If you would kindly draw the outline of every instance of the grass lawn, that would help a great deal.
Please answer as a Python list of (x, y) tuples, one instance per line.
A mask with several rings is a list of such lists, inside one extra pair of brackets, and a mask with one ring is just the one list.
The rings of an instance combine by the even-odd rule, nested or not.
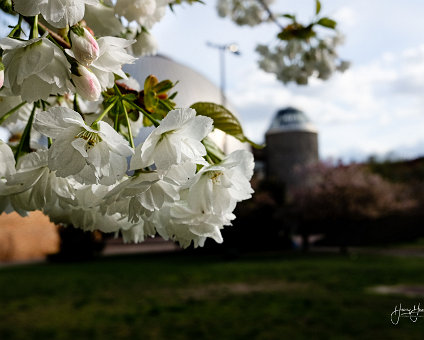
[(410, 307), (421, 302), (424, 307), (424, 298), (418, 297), (379, 295), (366, 291), (369, 286), (403, 284), (424, 284), (424, 260), (417, 258), (402, 258), (366, 255), (346, 256), (335, 254), (273, 254), (244, 256), (234, 261), (224, 261), (221, 257), (200, 255), (195, 252), (190, 255), (185, 253), (153, 255), (141, 255), (104, 258), (92, 262), (63, 264), (47, 264), (0, 268), (0, 340), (28, 339), (171, 339), (412, 339), (424, 339), (424, 317), (415, 323), (402, 318), (397, 326), (391, 324), (390, 315), (396, 305)]

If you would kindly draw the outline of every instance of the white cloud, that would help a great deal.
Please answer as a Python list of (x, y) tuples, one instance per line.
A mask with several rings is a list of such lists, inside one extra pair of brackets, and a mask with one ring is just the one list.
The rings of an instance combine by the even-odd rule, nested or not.
[(344, 6), (335, 11), (333, 15), (331, 16), (340, 24), (341, 24), (346, 27), (353, 27), (357, 24), (358, 18), (357, 14), (353, 8), (346, 6)]
[(414, 146), (424, 139), (424, 101), (423, 97), (424, 87), (424, 45), (395, 54), (384, 54), (379, 58), (361, 66), (353, 67), (343, 74), (338, 74), (326, 82), (314, 79), (308, 87), (284, 86), (276, 81), (274, 77), (259, 70), (248, 70), (243, 78), (229, 94), (241, 114), (247, 134), (253, 139), (261, 142), (275, 112), (282, 107), (294, 106), (303, 110), (317, 126), (320, 133), (321, 151), (323, 156), (342, 156), (344, 152), (355, 149), (368, 153), (386, 153), (403, 145)]

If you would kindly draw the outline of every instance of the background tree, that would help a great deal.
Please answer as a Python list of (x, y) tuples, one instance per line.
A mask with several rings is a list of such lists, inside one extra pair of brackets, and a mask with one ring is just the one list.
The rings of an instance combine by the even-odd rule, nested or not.
[(299, 170), (298, 175), (304, 178), (304, 185), (293, 192), (293, 204), (303, 223), (304, 242), (308, 236), (307, 225), (319, 221), (336, 221), (341, 244), (341, 250), (346, 251), (348, 240), (348, 233), (355, 228), (355, 224), (366, 219), (376, 219), (390, 214), (408, 211), (416, 206), (416, 202), (412, 197), (408, 187), (400, 183), (393, 183), (384, 179), (379, 175), (371, 172), (366, 166), (357, 164), (346, 166), (342, 165), (334, 166), (324, 163), (320, 163)]

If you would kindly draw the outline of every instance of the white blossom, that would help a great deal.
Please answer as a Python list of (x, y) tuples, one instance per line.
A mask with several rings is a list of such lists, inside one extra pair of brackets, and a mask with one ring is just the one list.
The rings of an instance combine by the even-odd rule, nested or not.
[(144, 220), (140, 220), (139, 223), (126, 230), (120, 230), (121, 235), (124, 243), (139, 243), (144, 241), (145, 237), (144, 224)]
[(128, 78), (122, 70), (122, 65), (132, 63), (137, 59), (126, 52), (126, 50), (134, 41), (113, 37), (102, 37), (97, 40), (100, 50), (98, 59), (91, 64), (91, 69), (98, 79), (103, 89), (113, 87), (114, 81), (114, 73), (123, 78)]
[[(67, 219), (72, 226), (88, 231), (92, 231), (97, 230), (108, 233), (131, 228), (135, 224), (129, 222), (118, 213), (111, 215), (105, 215), (101, 213), (99, 207), (102, 203), (104, 196), (111, 189), (107, 186), (97, 185), (80, 185), (76, 184), (75, 191), (75, 197), (73, 201), (69, 201), (69, 203), (66, 207), (65, 212), (61, 212), (61, 215), (68, 213)], [(52, 211), (47, 210), (48, 215), (51, 211), (52, 217), (59, 214), (59, 208), (55, 207), (56, 211)], [(62, 203), (62, 209), (64, 207)]]
[(259, 65), (264, 71), (275, 74), (278, 80), (284, 83), (295, 82), (300, 85), (306, 85), (311, 76), (316, 76), (320, 79), (326, 80), (337, 70), (343, 72), (349, 67), (349, 63), (339, 59), (335, 51), (336, 46), (343, 42), (343, 37), (337, 34), (335, 36), (324, 40), (316, 39), (308, 42), (298, 39), (293, 39), (283, 42), (272, 48), (265, 45), (258, 45), (256, 49), (260, 56)]
[[(225, 226), (231, 225), (231, 221), (236, 217), (231, 213), (223, 214), (202, 213), (196, 212), (189, 206), (187, 201), (181, 200), (171, 208), (171, 216), (173, 223), (168, 229), (168, 234), (172, 229), (173, 239), (181, 243), (183, 247), (187, 247), (192, 239), (194, 242), (194, 246), (203, 246), (206, 238), (211, 238), (218, 243), (222, 243), (223, 239), (220, 231)], [(198, 238), (198, 244), (195, 243)]]
[[(218, 0), (217, 5), (217, 9), (219, 16), (224, 17), (229, 16), (236, 24), (241, 25), (255, 26), (262, 23), (269, 19), (269, 15), (259, 1), (255, 0)], [(268, 6), (275, 1), (273, 0), (263, 0)]]
[(203, 167), (197, 174), (186, 183), (181, 194), (184, 200), (186, 200), (189, 208), (193, 211), (194, 215), (203, 214), (207, 214), (224, 215), (233, 211), (237, 202), (250, 198), (253, 191), (249, 182), (253, 174), (253, 155), (249, 152), (245, 150), (236, 150), (218, 164)]
[(203, 116), (196, 116), (196, 111), (190, 108), (171, 110), (160, 124), (147, 138), (144, 143), (137, 146), (134, 157), (131, 160), (130, 168), (134, 170), (144, 168), (154, 164), (161, 170), (167, 170), (174, 164), (178, 164), (188, 160), (200, 164), (206, 164), (202, 157), (206, 155), (206, 151), (201, 141), (212, 131), (213, 125), (213, 119)]
[(53, 143), (49, 150), (48, 166), (52, 170), (56, 170), (57, 176), (61, 177), (74, 176), (83, 182), (90, 183), (97, 183), (99, 182), (111, 184), (115, 182), (125, 174), (127, 167), (126, 157), (132, 155), (133, 151), (126, 140), (114, 130), (111, 126), (104, 122), (100, 121), (97, 130), (87, 126), (79, 114), (71, 109), (59, 107), (55, 107), (48, 111), (44, 111), (36, 114), (35, 119), (34, 126), (37, 130), (45, 135), (54, 139)]
[(40, 13), (48, 23), (57, 28), (64, 28), (67, 26), (72, 26), (84, 18), (85, 4), (97, 5), (98, 0), (13, 0), (15, 11), (25, 16), (34, 16)]
[(119, 33), (124, 31), (124, 27), (120, 21), (115, 15), (114, 8), (104, 3), (100, 3), (96, 5), (86, 5), (86, 7), (84, 19), (87, 23), (90, 28), (94, 31), (97, 36), (108, 36), (119, 35)]
[(224, 215), (202, 214), (196, 214), (188, 205), (187, 201), (181, 200), (170, 206), (166, 206), (151, 217), (158, 233), (163, 239), (170, 239), (179, 243), (181, 247), (186, 248), (192, 243), (194, 247), (203, 246), (207, 238), (211, 238), (218, 243), (222, 243), (223, 239), (220, 231), (224, 225), (231, 225), (230, 221), (236, 217), (231, 214)]
[(172, 205), (167, 205), (154, 214), (156, 230), (162, 237), (178, 241), (182, 247), (187, 247), (193, 242), (194, 247), (203, 246), (206, 238), (211, 238), (218, 243), (222, 243), (222, 236), (220, 230), (225, 226), (230, 225), (235, 216), (232, 212), (235, 208), (236, 202), (250, 198), (253, 193), (249, 181), (253, 173), (253, 155), (243, 149), (232, 153), (219, 164), (205, 167), (195, 175), (189, 179), (180, 192), (180, 199)]
[[(0, 140), (0, 213), (15, 211), (24, 216), (28, 211), (41, 210), (54, 223), (68, 225), (87, 231), (97, 230), (122, 236), (124, 242), (141, 242), (147, 237), (159, 236), (178, 242), (183, 248), (203, 246), (208, 238), (222, 243), (221, 230), (235, 218), (233, 211), (237, 202), (249, 198), (253, 191), (249, 183), (253, 170), (253, 156), (245, 151), (234, 152), (215, 165), (207, 163), (223, 158), (205, 139), (213, 130), (213, 119), (197, 114), (193, 108), (181, 108), (169, 111), (143, 143), (134, 150), (128, 142), (142, 127), (145, 112), (135, 113), (130, 102), (137, 98), (138, 105), (143, 107), (141, 87), (135, 80), (127, 77), (121, 67), (136, 60), (130, 53), (140, 56), (151, 55), (157, 53), (157, 41), (148, 31), (163, 17), (171, 0), (13, 0), (13, 9), (22, 17), (33, 17), (39, 15), (39, 26), (45, 34), (39, 38), (36, 26), (17, 24), (8, 38), (0, 39), (0, 115), (3, 125), (12, 133), (7, 144)], [(221, 12), (234, 16), (234, 6), (240, 6), (237, 22), (252, 25), (264, 20), (264, 11), (255, 0), (220, 0)], [(328, 62), (333, 56), (336, 39), (325, 42), (327, 50), (312, 53), (311, 62), (305, 63), (324, 77), (328, 74)], [(172, 95), (169, 100), (163, 101), (168, 87), (157, 91), (161, 115), (169, 104), (173, 108)], [(271, 51), (266, 51), (269, 69), (281, 71), (281, 61), (276, 59)], [(126, 128), (122, 122), (123, 117), (137, 120)], [(124, 83), (122, 93), (112, 87)], [(291, 54), (301, 53), (292, 46)], [(340, 70), (347, 65), (340, 64), (335, 67)], [(15, 156), (11, 150), (18, 147)], [(128, 116), (123, 115), (126, 107)], [(31, 38), (26, 37), (29, 30)]]
[(3, 177), (12, 175), (16, 172), (15, 169), (15, 161), (13, 153), (11, 149), (7, 144), (0, 140), (0, 179)]
[(168, 203), (170, 204), (179, 199), (178, 188), (174, 185), (162, 179), (157, 172), (149, 172), (145, 173), (140, 173), (130, 177), (119, 184), (104, 197), (105, 203), (103, 211), (109, 214), (121, 213), (125, 216), (132, 222), (139, 222), (144, 216), (148, 215), (157, 210), (161, 209), (164, 204)]
[(66, 180), (56, 177), (55, 173), (50, 171), (47, 165), (48, 159), (47, 150), (38, 150), (37, 152), (33, 152), (25, 155), (20, 158), (15, 173), (7, 177), (7, 181), (4, 190), (10, 197), (11, 202), (15, 210), (24, 210), (28, 211), (37, 210), (41, 210), (47, 206), (55, 203), (59, 196), (68, 197), (72, 196), (71, 190)]
[[(4, 212), (9, 213), (14, 210), (11, 205), (10, 200), (9, 193), (6, 187), (6, 176), (10, 177), (16, 173), (15, 166), (15, 161), (13, 153), (10, 147), (4, 142), (0, 141), (0, 213)], [(19, 211), (24, 217), (25, 211)]]
[(3, 62), (5, 66), (5, 79), (4, 86), (10, 89), (13, 95), (20, 95), (22, 99), (30, 103), (40, 99), (46, 100), (50, 94), (63, 94), (71, 90), (72, 86), (70, 82), (70, 66), (65, 56), (59, 48), (45, 37), (41, 37), (25, 41), (9, 38), (3, 38), (0, 42), (0, 46), (4, 51), (3, 58)]
[[(4, 127), (10, 131), (14, 130), (16, 125), (23, 129), (24, 125), (28, 119), (30, 115), (32, 107), (28, 103), (22, 106), (12, 114), (2, 123), (2, 127)], [(19, 96), (8, 95), (4, 94), (5, 91), (3, 90), (0, 97), (0, 112), (4, 114), (4, 113), (8, 112), (23, 102), (22, 98)]]
[(166, 9), (171, 0), (118, 0), (115, 7), (115, 12), (119, 15), (125, 17), (129, 22), (134, 21), (148, 29), (149, 29), (165, 15)]
[(131, 47), (133, 55), (138, 57), (145, 56), (155, 55), (157, 53), (158, 45), (156, 40), (152, 34), (147, 32), (142, 31), (141, 33), (137, 34), (135, 38), (137, 40), (136, 41)]

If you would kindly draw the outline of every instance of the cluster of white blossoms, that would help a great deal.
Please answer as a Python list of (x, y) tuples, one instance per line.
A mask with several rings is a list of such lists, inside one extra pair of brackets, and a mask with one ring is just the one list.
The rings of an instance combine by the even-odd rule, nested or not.
[[(350, 67), (350, 63), (339, 58), (336, 49), (344, 40), (341, 34), (336, 31), (334, 35), (321, 38), (320, 33), (315, 27), (319, 26), (335, 30), (337, 22), (327, 17), (320, 17), (321, 7), (321, 0), (315, 0), (315, 15), (311, 22), (303, 25), (298, 22), (295, 15), (287, 13), (274, 13), (271, 6), (275, 0), (218, 0), (217, 5), (218, 14), (222, 17), (228, 17), (234, 22), (239, 25), (255, 26), (264, 23), (274, 23), (278, 28), (277, 39), (269, 44), (260, 44), (256, 47), (256, 51), (259, 55), (259, 67), (267, 72), (275, 74), (276, 78), (285, 84), (292, 82), (302, 85), (306, 85), (311, 77), (316, 77), (326, 81), (335, 71), (343, 72)], [(289, 20), (288, 24), (282, 24), (280, 19)]]
[[(122, 71), (122, 64), (135, 62), (132, 53), (146, 55), (154, 52), (151, 47), (156, 45), (147, 31), (164, 15), (168, 0), (119, 0), (115, 2), (88, 0), (14, 0), (14, 9), (19, 15), (19, 21), (8, 36), (0, 40), (2, 59), (0, 102), (0, 124), (10, 131), (8, 142), (0, 141), (0, 213), (15, 211), (24, 216), (28, 211), (41, 210), (55, 223), (73, 226), (88, 231), (97, 230), (122, 236), (125, 242), (142, 242), (145, 237), (158, 235), (179, 242), (181, 246), (202, 246), (207, 238), (222, 242), (221, 230), (235, 218), (233, 211), (237, 203), (252, 196), (250, 181), (253, 174), (253, 157), (250, 152), (242, 150), (225, 155), (207, 138), (214, 128), (215, 117), (226, 108), (210, 103), (204, 107), (214, 107), (216, 111), (197, 112), (192, 108), (176, 108), (172, 100), (174, 94), (168, 95), (174, 84), (167, 80), (159, 82), (154, 76), (147, 77), (143, 89)], [(145, 141), (135, 146), (133, 136), (143, 126), (155, 126)], [(121, 18), (136, 25), (124, 29)], [(137, 42), (122, 37), (123, 31), (136, 38)], [(23, 21), (31, 28), (25, 33)], [(232, 114), (225, 110), (226, 117)]]
[(273, 3), (275, 0), (218, 0), (217, 5), (217, 9), (219, 16), (224, 17), (229, 17), (237, 24), (241, 26), (246, 25), (251, 26), (255, 26), (269, 20), (269, 16), (261, 2), (265, 3), (267, 6)]
[(318, 41), (315, 45), (310, 41), (306, 41), (298, 39), (292, 39), (279, 44), (273, 48), (266, 45), (258, 45), (256, 50), (260, 56), (259, 64), (260, 68), (267, 72), (275, 74), (278, 80), (284, 83), (295, 82), (300, 85), (306, 85), (310, 76), (315, 76), (320, 79), (327, 80), (336, 71), (343, 72), (351, 66), (349, 62), (339, 59), (335, 48), (342, 43), (343, 39), (339, 34), (327, 39)]
[[(157, 233), (166, 239), (174, 239), (186, 248), (193, 240), (194, 246), (203, 245), (208, 236), (222, 243), (220, 231), (224, 225), (229, 225), (235, 217), (232, 213), (237, 202), (250, 198), (252, 193), (249, 181), (253, 173), (253, 158), (250, 152), (243, 150), (233, 152), (216, 164), (208, 164), (203, 157), (208, 153), (201, 141), (213, 130), (212, 118), (197, 115), (193, 109), (178, 109), (170, 111), (157, 128), (134, 150), (124, 138), (105, 122), (100, 121), (98, 131), (85, 124), (78, 113), (68, 108), (56, 107), (36, 114), (34, 120), (34, 129), (52, 138), (51, 148), (40, 149), (20, 157), (17, 166), (11, 148), (5, 143), (0, 144), (1, 168), (0, 207), (7, 212), (8, 206), (21, 213), (33, 210), (43, 210), (55, 223), (67, 223), (86, 230), (99, 230), (105, 232), (121, 232), (126, 242), (141, 242), (147, 234), (153, 237)], [(134, 175), (127, 175), (127, 158)]]

